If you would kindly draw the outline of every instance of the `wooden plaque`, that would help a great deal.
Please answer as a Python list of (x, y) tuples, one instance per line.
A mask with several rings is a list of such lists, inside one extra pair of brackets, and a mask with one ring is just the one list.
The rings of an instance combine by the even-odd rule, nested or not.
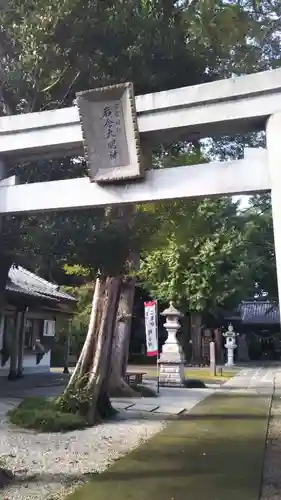
[(77, 101), (82, 129), (85, 155), (88, 166), (90, 180), (101, 183), (122, 181), (132, 179), (138, 179), (144, 176), (141, 163), (140, 144), (133, 86), (130, 82), (83, 92), (77, 94)]

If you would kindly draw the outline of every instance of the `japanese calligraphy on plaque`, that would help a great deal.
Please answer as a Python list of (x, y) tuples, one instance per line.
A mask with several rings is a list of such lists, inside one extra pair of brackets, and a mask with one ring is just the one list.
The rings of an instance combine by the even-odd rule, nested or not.
[(143, 173), (140, 156), (140, 146), (133, 88), (133, 84), (128, 83), (77, 93), (77, 99), (83, 136), (85, 157), (88, 165), (89, 176), (92, 181), (101, 182), (114, 182), (142, 177)]

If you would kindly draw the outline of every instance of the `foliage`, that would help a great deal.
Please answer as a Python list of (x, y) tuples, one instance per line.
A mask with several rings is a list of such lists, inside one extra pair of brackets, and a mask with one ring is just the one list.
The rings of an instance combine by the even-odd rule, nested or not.
[(87, 422), (80, 414), (61, 411), (54, 400), (34, 397), (35, 398), (26, 398), (15, 408), (9, 412), (9, 415), (11, 423), (20, 427), (30, 429), (34, 429), (41, 432), (64, 432), (78, 429), (82, 429), (87, 426)]
[[(30, 0), (21, 1), (13, 0), (10, 8), (3, 11), (0, 21), (4, 40), (3, 49), (7, 62), (3, 69), (6, 74), (7, 99), (13, 112), (48, 109), (72, 104), (77, 91), (125, 80), (133, 80), (137, 92), (145, 92), (203, 81), (205, 62), (202, 57), (197, 58), (186, 44), (185, 29), (178, 14), (178, 8), (172, 4), (168, 9), (166, 2), (143, 2), (138, 5), (130, 1), (114, 2), (110, 1), (96, 2), (65, 0), (59, 3), (39, 1), (31, 5)], [(112, 274), (120, 273), (138, 236), (137, 228), (124, 225), (124, 218), (115, 211), (100, 209), (78, 212), (58, 213), (25, 217), (10, 217), (8, 221), (9, 237), (20, 233), (18, 260), (47, 278), (62, 283), (71, 284), (62, 269), (65, 264), (74, 265), (79, 263), (95, 272), (99, 270)], [(44, 161), (10, 166), (9, 173), (19, 175), (22, 182), (50, 180), (82, 176), (86, 173), (85, 165), (81, 158)], [(114, 260), (111, 250), (114, 246)]]
[[(241, 258), (241, 253), (244, 248), (241, 220), (238, 213), (238, 204), (227, 198), (202, 200), (191, 199), (159, 204), (150, 208), (157, 223), (158, 230), (152, 238), (148, 247), (143, 249), (141, 265), (139, 276), (143, 286), (155, 297), (164, 302), (173, 299), (186, 310), (208, 311), (237, 302), (245, 291), (246, 283), (245, 263)], [(179, 155), (173, 159), (173, 164), (206, 162), (206, 158), (196, 151)]]
[(156, 213), (159, 230), (154, 240), (155, 248), (152, 240), (149, 251), (143, 251), (139, 277), (144, 287), (154, 296), (161, 300), (175, 299), (186, 310), (208, 311), (215, 312), (221, 307), (234, 308), (240, 300), (266, 294), (276, 300), (277, 292), (276, 271), (270, 199), (270, 195), (260, 195), (251, 199), (249, 207), (244, 211), (240, 212), (238, 203), (228, 199), (197, 201), (197, 200), (178, 202), (161, 207)]
[(56, 344), (52, 352), (52, 366), (60, 366), (64, 361), (66, 350), (65, 344), (68, 338), (68, 334), (70, 334), (70, 354), (78, 356), (81, 351), (86, 335), (91, 311), (91, 307), (94, 288), (94, 283), (90, 279), (92, 275), (91, 271), (79, 265), (70, 266), (65, 264), (64, 269), (67, 275), (76, 277), (79, 284), (81, 285), (71, 286), (64, 286), (63, 290), (67, 293), (76, 298), (77, 301), (75, 313), (71, 318), (60, 317), (57, 321), (56, 336)]
[(87, 375), (76, 379), (74, 384), (64, 393), (57, 399), (56, 404), (60, 411), (64, 413), (69, 413), (83, 415), (85, 419), (88, 413), (89, 413), (92, 401), (92, 393), (86, 388), (87, 380), (88, 382)]
[(78, 354), (80, 351), (84, 341), (87, 330), (89, 318), (90, 316), (92, 299), (94, 287), (92, 281), (91, 283), (87, 283), (78, 287), (68, 287), (65, 289), (77, 299), (77, 306), (76, 313), (73, 317), (71, 321), (71, 352), (74, 354)]
[[(280, 59), (280, 2), (267, 0), (258, 6), (250, 0), (224, 2), (215, 0), (173, 2), (150, 0), (140, 2), (103, 0), (90, 1), (64, 0), (60, 2), (39, 0), (31, 5), (31, 0), (13, 0), (0, 16), (0, 43), (4, 89), (3, 100), (13, 112), (48, 109), (72, 104), (77, 91), (117, 82), (133, 80), (137, 94), (204, 82), (227, 76), (278, 66)], [(259, 223), (266, 229), (268, 223), (262, 215), (255, 212), (239, 215), (237, 205), (224, 200), (214, 200), (174, 202), (167, 204), (139, 206), (130, 222), (125, 224), (123, 213), (115, 209), (102, 209), (9, 218), (6, 225), (9, 236), (20, 234), (18, 260), (49, 279), (74, 287), (71, 291), (78, 297), (78, 312), (73, 321), (74, 340), (83, 338), (89, 314), (91, 283), (98, 271), (115, 275), (128, 271), (129, 256), (134, 252), (142, 251), (143, 260), (140, 276), (148, 290), (164, 300), (174, 296), (187, 307), (198, 309), (213, 309), (222, 304), (232, 304), (243, 295), (259, 288), (269, 291), (274, 273), (274, 259), (271, 254), (272, 236), (270, 230), (266, 233), (267, 248), (264, 253), (261, 244), (258, 252), (253, 247), (259, 240)], [(9, 166), (9, 172), (20, 176), (22, 182), (62, 179), (87, 175), (84, 159), (71, 157)], [(205, 161), (196, 142), (189, 149), (185, 143), (158, 145), (153, 156), (154, 168)], [(257, 144), (262, 137), (250, 136), (221, 139), (205, 146), (209, 156), (240, 156), (244, 144)], [(263, 259), (270, 254), (266, 269)], [(3, 106), (3, 113), (7, 113), (7, 106)]]
[[(177, 226), (171, 227), (175, 224), (175, 219), (166, 225), (166, 243), (163, 239), (162, 246), (145, 255), (141, 265), (140, 276), (144, 284), (152, 294), (162, 300), (173, 299), (189, 310), (211, 310), (230, 301), (235, 302), (243, 284), (243, 262), (240, 262), (240, 249), (243, 242), (241, 235), (232, 225), (234, 217), (230, 218), (227, 214), (233, 209), (233, 204), (227, 200), (213, 201), (213, 211), (209, 200), (204, 206), (195, 202), (184, 208), (181, 213), (177, 210)], [(188, 223), (185, 216), (188, 212), (189, 217)], [(180, 226), (184, 226), (183, 230)]]
[[(178, 75), (179, 82), (190, 80), (197, 81), (204, 70), (205, 63), (202, 56), (200, 62), (187, 47), (185, 41), (185, 29), (176, 2), (171, 2), (169, 6), (166, 1), (140, 2), (103, 0), (103, 2), (82, 0), (65, 0), (59, 4), (54, 0), (47, 3), (41, 0), (31, 5), (30, 0), (13, 0), (11, 10), (3, 11), (2, 20), (6, 38), (14, 41), (13, 46), (21, 76), (26, 83), (30, 92), (22, 98), (34, 110), (71, 104), (77, 91), (126, 80), (135, 81), (136, 92), (140, 93), (172, 87), (174, 75)], [(168, 64), (170, 71), (165, 71)]]
[(269, 193), (258, 195), (251, 197), (249, 207), (243, 212), (242, 216), (245, 222), (245, 240), (247, 243), (246, 249), (248, 258), (247, 263), (254, 285), (254, 290), (257, 296), (268, 295), (271, 299), (276, 300), (278, 296), (277, 285), (276, 266), (274, 244), (273, 227), (271, 205), (271, 198)]

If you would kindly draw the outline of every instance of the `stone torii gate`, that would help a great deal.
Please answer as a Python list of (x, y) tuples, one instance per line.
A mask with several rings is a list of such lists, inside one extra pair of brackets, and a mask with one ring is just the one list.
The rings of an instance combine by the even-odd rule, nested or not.
[[(121, 184), (114, 181), (108, 184), (92, 182), (87, 177), (67, 180), (25, 184), (20, 185), (15, 177), (5, 178), (5, 160), (13, 161), (83, 155), (83, 134), (77, 106), (62, 109), (10, 116), (0, 118), (0, 193), (0, 215), (85, 208), (110, 205), (157, 201), (180, 198), (246, 194), (271, 190), (279, 298), (281, 295), (281, 88), (281, 68), (236, 78), (140, 96), (135, 99), (137, 126), (142, 144), (150, 146), (168, 140), (182, 140), (255, 131), (266, 130), (267, 149), (246, 150), (244, 159), (232, 161), (145, 171), (143, 178), (131, 180), (125, 175)], [(77, 102), (84, 100), (81, 94)]]

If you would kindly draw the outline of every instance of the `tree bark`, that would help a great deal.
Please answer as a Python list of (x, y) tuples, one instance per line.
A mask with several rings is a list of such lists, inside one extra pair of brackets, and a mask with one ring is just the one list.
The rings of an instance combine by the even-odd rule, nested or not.
[[(126, 338), (124, 348), (122, 366), (122, 378), (125, 379), (127, 370), (129, 355), (130, 340), (131, 332), (130, 332), (128, 336)], [(130, 325), (130, 329), (131, 331), (131, 326)], [(131, 321), (132, 323), (132, 320)]]
[(192, 364), (197, 365), (201, 365), (202, 361), (202, 356), (201, 335), (202, 317), (200, 313), (192, 312), (190, 315), (191, 336), (192, 344)]
[(90, 424), (93, 424), (101, 418), (106, 418), (115, 412), (111, 405), (108, 394), (108, 383), (110, 362), (114, 329), (115, 325), (120, 291), (120, 278), (108, 278), (97, 280), (94, 292), (90, 319), (87, 337), (78, 362), (68, 385), (63, 394), (58, 400), (58, 404), (69, 411), (78, 412), (85, 416)]
[(131, 328), (133, 304), (134, 303), (135, 283), (136, 282), (135, 278), (122, 279), (121, 289), (117, 315), (117, 319), (114, 336), (112, 350), (110, 372), (109, 385), (111, 394), (126, 395), (134, 394), (134, 392), (127, 383), (124, 378), (124, 371), (126, 374), (126, 370), (128, 355), (128, 351)]
[(120, 278), (107, 278), (104, 290), (102, 303), (100, 304), (102, 309), (101, 314), (101, 319), (98, 334), (98, 338), (87, 386), (92, 396), (91, 405), (89, 415), (89, 421), (94, 422), (99, 418), (105, 418), (110, 416), (114, 411), (111, 405), (108, 394), (109, 386), (110, 360), (111, 360), (112, 346), (117, 313), (120, 293)]
[(98, 322), (98, 304), (100, 299), (101, 287), (101, 283), (100, 279), (97, 279), (95, 285), (93, 296), (91, 312), (88, 329), (87, 335), (81, 352), (75, 368), (73, 372), (68, 385), (68, 389), (74, 384), (77, 378), (81, 378), (86, 374), (90, 367), (92, 354), (94, 351), (96, 339), (95, 337), (95, 333)]

